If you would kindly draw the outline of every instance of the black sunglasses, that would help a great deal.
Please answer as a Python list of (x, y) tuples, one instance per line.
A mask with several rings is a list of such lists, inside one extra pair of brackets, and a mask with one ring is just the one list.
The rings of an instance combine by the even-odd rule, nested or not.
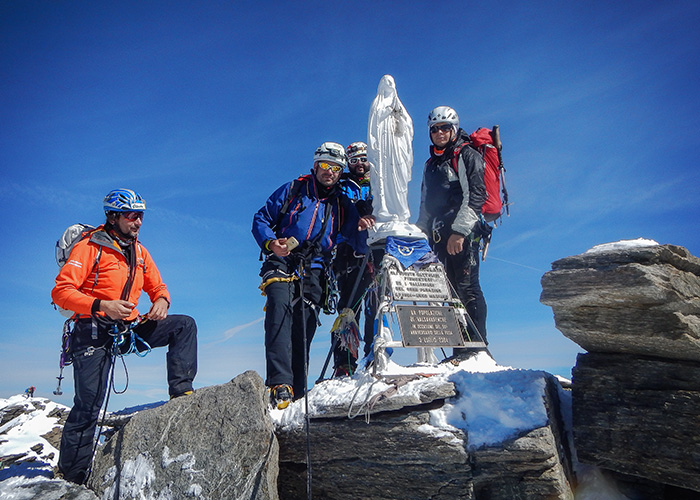
[(430, 131), (431, 133), (435, 133), (439, 131), (446, 132), (452, 130), (452, 125), (448, 124), (444, 124), (442, 125), (435, 125), (430, 127)]

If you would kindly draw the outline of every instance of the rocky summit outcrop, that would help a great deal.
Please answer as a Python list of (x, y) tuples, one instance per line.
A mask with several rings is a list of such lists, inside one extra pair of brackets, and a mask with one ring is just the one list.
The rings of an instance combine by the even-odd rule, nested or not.
[(136, 498), (277, 499), (278, 445), (267, 410), (266, 389), (257, 373), (249, 370), (226, 384), (199, 389), (193, 395), (177, 398), (160, 407), (136, 413), (98, 452), (88, 485), (103, 498)]
[(574, 432), (579, 461), (624, 473), (700, 492), (700, 368), (697, 362), (638, 357), (614, 354), (589, 353), (578, 357), (573, 373)]
[(700, 335), (700, 260), (681, 247), (670, 245), (656, 245), (589, 252), (556, 261), (542, 279), (542, 303), (552, 306), (556, 326), (562, 333), (588, 351), (578, 357), (573, 373), (572, 394), (574, 439), (579, 461), (640, 479), (636, 498), (697, 498), (700, 491)]
[[(343, 498), (382, 500), (399, 499), (470, 499), (511, 500), (515, 498), (572, 499), (573, 495), (570, 485), (569, 452), (567, 439), (561, 428), (558, 382), (548, 374), (537, 372), (544, 390), (534, 395), (545, 416), (541, 426), (524, 428), (500, 442), (472, 446), (468, 432), (460, 428), (436, 429), (433, 425), (441, 409), (463, 390), (469, 390), (469, 379), (458, 388), (448, 380), (422, 391), (411, 400), (402, 397), (401, 391), (369, 408), (365, 408), (355, 419), (358, 403), (345, 402), (331, 408), (314, 408), (309, 427), (309, 445), (314, 498), (330, 499)], [(303, 428), (278, 429), (277, 434), (280, 444), (280, 465), (279, 492), (282, 499), (307, 499), (306, 432)], [(501, 372), (498, 381), (507, 386), (509, 373)], [(476, 379), (489, 374), (470, 374)], [(403, 401), (403, 405), (397, 406), (396, 401)]]
[[(490, 373), (471, 373), (457, 366), (430, 374), (378, 377), (373, 375), (325, 381), (316, 385), (309, 395), (311, 470), (312, 495), (319, 499), (425, 499), (510, 500), (517, 498), (572, 500), (569, 441), (563, 429), (560, 399), (562, 390), (555, 378), (545, 372), (503, 369)], [(267, 407), (265, 388), (258, 374), (247, 372), (229, 383), (197, 390), (193, 396), (178, 398), (159, 407), (138, 412), (100, 448), (88, 486), (104, 499), (122, 498), (307, 499), (307, 446), (302, 399), (272, 416)], [(466, 408), (474, 404), (484, 406), (474, 410), (481, 420), (474, 431), (468, 430)], [(502, 389), (503, 397), (485, 402), (494, 386)], [(505, 431), (492, 431), (506, 419)], [(465, 393), (475, 398), (464, 406)], [(510, 427), (511, 420), (523, 423)]]

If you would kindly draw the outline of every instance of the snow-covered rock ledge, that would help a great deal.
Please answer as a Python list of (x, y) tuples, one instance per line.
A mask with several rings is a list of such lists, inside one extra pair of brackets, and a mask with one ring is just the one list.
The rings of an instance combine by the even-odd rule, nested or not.
[[(325, 381), (315, 386), (309, 395), (310, 447), (314, 495), (320, 498), (451, 499), (573, 498), (570, 481), (569, 441), (563, 430), (560, 395), (568, 408), (568, 398), (554, 377), (542, 371), (520, 370), (499, 366), (484, 352), (456, 366), (451, 364), (402, 366), (390, 364), (389, 371), (381, 376), (359, 373), (352, 377)], [(281, 498), (306, 498), (306, 437), (304, 425), (304, 400), (299, 400), (283, 411), (272, 410), (280, 446), (280, 477), (278, 483)]]

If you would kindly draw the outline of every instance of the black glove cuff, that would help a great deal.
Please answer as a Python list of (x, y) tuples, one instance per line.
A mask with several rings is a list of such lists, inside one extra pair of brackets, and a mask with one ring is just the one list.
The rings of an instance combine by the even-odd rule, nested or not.
[(101, 300), (99, 299), (95, 299), (92, 304), (91, 309), (91, 314), (94, 315), (99, 311), (101, 303)]

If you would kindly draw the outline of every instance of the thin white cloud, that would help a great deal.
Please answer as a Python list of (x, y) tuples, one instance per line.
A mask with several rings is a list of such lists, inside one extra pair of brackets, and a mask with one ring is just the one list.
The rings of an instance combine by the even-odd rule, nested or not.
[(487, 255), (487, 260), (494, 260), (529, 269), (543, 273), (547, 272), (548, 271), (544, 270), (534, 267), (507, 260)]
[(208, 343), (204, 345), (208, 346), (218, 344), (225, 342), (233, 337), (238, 333), (250, 327), (260, 323), (264, 320), (264, 315), (254, 320), (245, 324), (235, 326), (225, 331), (222, 338)]

